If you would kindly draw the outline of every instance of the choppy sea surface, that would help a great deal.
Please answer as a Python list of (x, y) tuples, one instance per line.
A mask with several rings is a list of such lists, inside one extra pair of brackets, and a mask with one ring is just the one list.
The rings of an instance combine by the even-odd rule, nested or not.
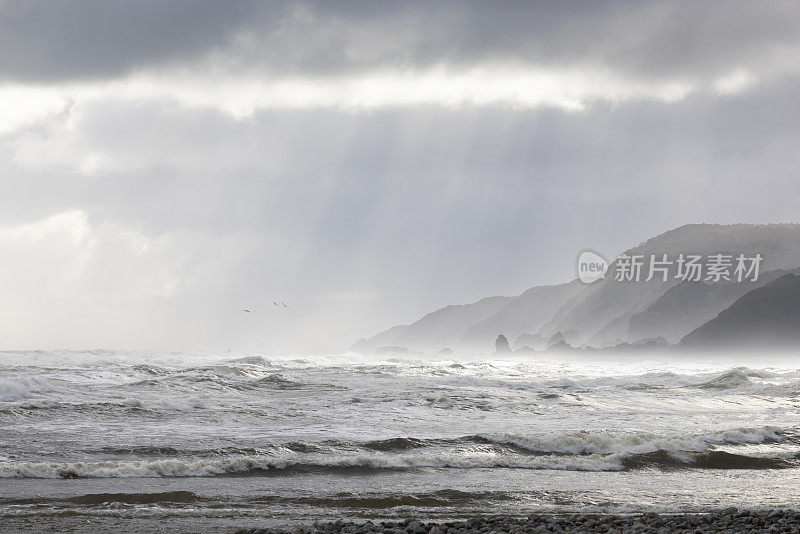
[(51, 529), (79, 532), (113, 529), (118, 532), (229, 530), (241, 527), (290, 524), (332, 518), (453, 518), (485, 513), (695, 511), (726, 507), (798, 507), (797, 490), (800, 480), (800, 359), (756, 354), (735, 360), (635, 355), (548, 359), (535, 356), (311, 356), (231, 354), (33, 351), (0, 353), (0, 529), (15, 531)]

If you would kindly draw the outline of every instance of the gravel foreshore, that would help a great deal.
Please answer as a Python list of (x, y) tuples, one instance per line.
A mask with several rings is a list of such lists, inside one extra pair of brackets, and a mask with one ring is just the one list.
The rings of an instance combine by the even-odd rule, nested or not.
[(412, 519), (401, 521), (354, 522), (339, 520), (332, 522), (318, 522), (311, 525), (282, 529), (241, 529), (237, 534), (309, 534), (313, 533), (334, 534), (340, 533), (351, 534), (370, 533), (403, 534), (463, 534), (470, 533), (493, 534), (512, 534), (550, 532), (581, 532), (622, 534), (633, 533), (662, 533), (775, 532), (800, 533), (800, 510), (773, 510), (751, 511), (729, 508), (715, 512), (692, 514), (658, 514), (654, 513), (623, 515), (603, 514), (542, 515), (534, 514), (519, 517), (509, 516), (490, 516), (473, 518), (461, 521), (427, 522)]

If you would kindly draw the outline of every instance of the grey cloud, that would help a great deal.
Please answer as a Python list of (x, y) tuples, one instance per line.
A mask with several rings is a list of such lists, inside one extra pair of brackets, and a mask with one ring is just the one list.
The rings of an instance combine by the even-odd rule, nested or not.
[(135, 69), (195, 58), (224, 43), (230, 34), (243, 24), (251, 10), (250, 3), (179, 0), (165, 2), (154, 0), (129, 1), (121, 0), (90, 0), (74, 2), (68, 0), (38, 1), (3, 0), (0, 4), (0, 80), (29, 82), (90, 79), (123, 75)]
[(545, 67), (600, 66), (631, 76), (651, 79), (698, 78), (707, 81), (736, 69), (793, 68), (800, 44), (795, 22), (800, 14), (800, 5), (793, 2), (661, 1), (507, 2), (434, 2), (310, 1), (254, 3), (241, 2), (23, 2), (6, 1), (0, 10), (0, 77), (9, 80), (45, 80), (119, 76), (135, 69), (201, 63), (211, 55), (224, 67), (273, 74), (327, 75), (381, 68), (424, 68), (439, 65), (466, 67), (487, 61), (518, 62)]

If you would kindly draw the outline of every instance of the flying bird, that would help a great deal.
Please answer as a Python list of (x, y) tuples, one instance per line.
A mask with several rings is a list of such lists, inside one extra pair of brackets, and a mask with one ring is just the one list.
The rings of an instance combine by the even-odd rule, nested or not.
[(250, 313), (250, 310), (248, 309), (243, 309), (244, 312), (249, 313)]
[(279, 304), (277, 302), (273, 301), (273, 304), (278, 307), (279, 307)]
[(282, 305), (287, 308), (289, 308), (289, 306), (288, 306), (284, 303), (282, 301)]

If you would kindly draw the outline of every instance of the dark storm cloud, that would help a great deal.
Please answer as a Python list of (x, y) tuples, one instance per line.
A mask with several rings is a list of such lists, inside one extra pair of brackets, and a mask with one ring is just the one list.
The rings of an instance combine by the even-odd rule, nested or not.
[(194, 58), (205, 53), (212, 47), (221, 43), (246, 20), (251, 8), (246, 3), (181, 0), (168, 1), (152, 0), (88, 0), (76, 2), (68, 0), (11, 0), (0, 2), (0, 79), (16, 81), (43, 81), (111, 77), (123, 74), (133, 69)]
[(636, 77), (665, 78), (721, 75), (736, 67), (759, 69), (796, 61), (800, 36), (796, 29), (800, 6), (797, 2), (673, 1), (489, 2), (444, 0), (436, 2), (312, 1), (281, 2), (143, 1), (8, 1), (0, 4), (0, 79), (36, 81), (120, 76), (135, 69), (191, 63), (213, 54), (226, 68), (254, 69), (275, 74), (319, 75), (382, 68), (425, 68), (437, 65), (465, 67), (484, 62), (518, 62), (544, 67), (600, 66)]

